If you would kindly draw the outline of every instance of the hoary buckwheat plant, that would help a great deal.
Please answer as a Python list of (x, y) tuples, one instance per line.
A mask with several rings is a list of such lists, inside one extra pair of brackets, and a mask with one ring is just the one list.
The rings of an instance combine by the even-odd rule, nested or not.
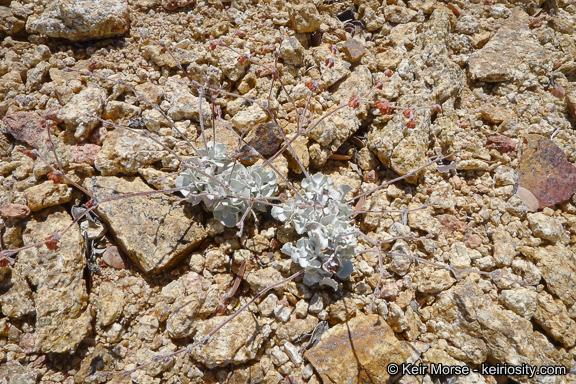
[[(300, 268), (296, 273), (263, 289), (239, 308), (231, 308), (233, 313), (204, 337), (185, 348), (171, 354), (158, 356), (154, 361), (123, 373), (126, 374), (181, 353), (190, 352), (199, 345), (208, 343), (213, 335), (266, 293), (273, 289), (302, 275), (304, 284), (328, 286), (335, 290), (354, 272), (353, 257), (358, 254), (357, 247), (361, 241), (371, 249), (361, 250), (378, 254), (380, 279), (374, 293), (374, 299), (379, 295), (382, 279), (386, 274), (382, 258), (390, 255), (407, 257), (455, 272), (456, 268), (412, 255), (393, 254), (382, 249), (382, 244), (396, 239), (375, 240), (360, 232), (353, 217), (365, 213), (398, 213), (407, 214), (407, 210), (363, 211), (361, 201), (372, 193), (400, 180), (418, 175), (422, 170), (447, 156), (438, 156), (430, 159), (427, 163), (407, 174), (384, 183), (371, 190), (351, 196), (352, 188), (347, 185), (335, 186), (334, 180), (321, 173), (310, 175), (296, 154), (292, 146), (299, 137), (306, 136), (338, 111), (347, 108), (357, 109), (362, 104), (372, 105), (383, 114), (391, 114), (400, 109), (408, 120), (404, 124), (407, 129), (415, 128), (415, 114), (419, 109), (431, 108), (441, 114), (442, 110), (439, 105), (406, 108), (394, 105), (387, 100), (371, 101), (374, 91), (382, 88), (383, 79), (377, 80), (370, 91), (363, 95), (354, 95), (347, 101), (331, 109), (316, 119), (309, 119), (309, 108), (313, 96), (323, 91), (323, 75), (335, 65), (332, 57), (326, 59), (319, 79), (304, 84), (311, 90), (303, 108), (297, 106), (283, 82), (276, 55), (273, 64), (264, 64), (218, 40), (209, 44), (212, 49), (227, 49), (235, 52), (239, 63), (248, 62), (259, 67), (264, 76), (271, 76), (271, 85), (277, 82), (296, 112), (296, 131), (288, 134), (278, 122), (271, 91), (266, 102), (225, 91), (225, 86), (218, 87), (207, 81), (202, 85), (191, 78), (186, 70), (176, 63), (189, 81), (182, 83), (197, 93), (199, 101), (199, 122), (205, 148), (197, 148), (158, 105), (151, 103), (124, 80), (99, 76), (91, 72), (77, 72), (95, 79), (112, 82), (131, 91), (144, 104), (148, 104), (162, 115), (175, 134), (192, 149), (193, 155), (188, 158), (181, 156), (149, 131), (119, 125), (97, 118), (107, 127), (127, 130), (145, 137), (159, 144), (180, 162), (173, 188), (99, 198), (66, 176), (52, 144), (56, 162), (43, 158), (36, 149), (26, 152), (29, 156), (42, 161), (53, 169), (49, 177), (55, 184), (64, 182), (73, 185), (85, 194), (89, 200), (83, 206), (84, 212), (78, 215), (70, 226), (40, 242), (0, 252), (0, 266), (16, 263), (15, 255), (22, 250), (38, 246), (45, 246), (53, 250), (58, 249), (59, 241), (69, 229), (85, 216), (97, 210), (101, 203), (138, 196), (156, 194), (180, 194), (192, 205), (201, 205), (226, 227), (239, 227), (239, 236), (243, 235), (244, 223), (251, 218), (257, 223), (259, 213), (271, 212), (273, 218), (292, 227), (299, 237), (293, 242), (286, 242), (280, 250)], [(222, 96), (244, 99), (247, 103), (259, 105), (268, 115), (268, 119), (278, 126), (282, 141), (280, 149), (272, 156), (263, 156), (245, 140), (247, 132), (237, 132), (222, 116), (222, 112), (215, 100)], [(296, 161), (304, 178), (298, 183), (290, 183), (273, 165), (273, 160), (289, 152)], [(217, 140), (214, 133), (211, 141), (205, 138), (205, 124), (214, 128), (218, 124), (228, 129), (230, 134), (238, 139), (238, 148), (228, 148)], [(261, 161), (253, 165), (242, 164), (238, 153), (246, 148)], [(202, 100), (208, 98), (211, 114), (211, 122), (204, 122)], [(495, 276), (487, 272), (457, 269), (461, 272), (472, 272)], [(50, 142), (50, 130), (53, 123), (47, 120), (46, 126)], [(338, 51), (335, 46), (331, 46), (332, 56)], [(385, 71), (384, 78), (392, 75), (391, 71)], [(279, 195), (279, 184), (286, 190)], [(415, 237), (405, 236), (409, 240)]]

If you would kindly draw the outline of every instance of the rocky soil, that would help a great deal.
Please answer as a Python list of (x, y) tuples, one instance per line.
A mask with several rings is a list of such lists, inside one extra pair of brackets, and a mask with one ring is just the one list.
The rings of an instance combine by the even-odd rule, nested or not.
[[(188, 139), (201, 145), (199, 117), (211, 121), (207, 100), (202, 108), (174, 59), (195, 79), (264, 102), (271, 96), (275, 116), (288, 134), (296, 132), (297, 107), (304, 107), (311, 91), (304, 83), (319, 79), (331, 54), (335, 65), (323, 76), (323, 90), (311, 98), (309, 118), (315, 119), (354, 96), (366, 93), (387, 69), (393, 71), (369, 101), (388, 100), (405, 108), (441, 104), (442, 114), (430, 108), (415, 111), (416, 127), (408, 127), (401, 112), (386, 116), (371, 104), (341, 110), (293, 145), (303, 165), (353, 187), (351, 197), (420, 167), (433, 155), (455, 153), (446, 161), (369, 196), (363, 208), (376, 210), (426, 207), (406, 215), (369, 213), (355, 219), (364, 233), (378, 239), (416, 234), (421, 240), (396, 240), (389, 245), (390, 252), (411, 254), (438, 263), (493, 274), (455, 273), (401, 256), (385, 256), (384, 266), (388, 272), (380, 298), (373, 295), (379, 276), (375, 253), (357, 253), (353, 275), (335, 291), (293, 281), (267, 294), (201, 347), (126, 375), (100, 376), (101, 371), (128, 370), (152, 360), (153, 355), (174, 352), (201, 338), (262, 289), (298, 270), (279, 250), (281, 244), (295, 240), (295, 234), (263, 213), (256, 228), (251, 221), (241, 239), (203, 210), (168, 194), (139, 196), (106, 203), (64, 235), (54, 251), (42, 244), (19, 252), (13, 265), (0, 266), (0, 383), (356, 383), (507, 383), (576, 383), (576, 196), (576, 2), (572, 0), (456, 0), (320, 1), (60, 0), (0, 0), (0, 189), (1, 249), (14, 249), (39, 242), (70, 225), (86, 195), (71, 185), (55, 182), (50, 166), (23, 153), (34, 148), (55, 167), (57, 163), (46, 134), (46, 120), (53, 121), (52, 145), (68, 177), (99, 197), (173, 187), (174, 176), (158, 179), (179, 169), (178, 159), (157, 142), (101, 121), (149, 131), (181, 157), (194, 153), (157, 110), (123, 86), (101, 78), (122, 79), (171, 118)], [(465, 376), (389, 376), (387, 364), (402, 362), (445, 365), (518, 364), (566, 366), (568, 375), (496, 376), (475, 373)], [(230, 124), (241, 132), (270, 121), (264, 110), (243, 100), (221, 94), (215, 101)], [(291, 101), (265, 70), (222, 46), (212, 50), (209, 42), (219, 39), (265, 64), (274, 62), (274, 51)], [(302, 178), (295, 159), (287, 155), (274, 160), (277, 167), (296, 184)], [(247, 264), (242, 283), (225, 311), (218, 310), (220, 299), (233, 283), (243, 262)], [(218, 140), (233, 149), (238, 142), (220, 125), (214, 130)], [(66, 70), (92, 71), (98, 78)], [(360, 241), (359, 250), (371, 249), (369, 243)], [(173, 57), (159, 43), (168, 45)]]

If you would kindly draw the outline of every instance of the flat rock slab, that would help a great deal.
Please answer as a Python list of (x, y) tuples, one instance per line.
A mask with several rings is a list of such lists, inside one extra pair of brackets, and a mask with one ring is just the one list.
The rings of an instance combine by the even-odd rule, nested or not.
[(26, 29), (28, 33), (43, 34), (55, 38), (63, 38), (73, 41), (82, 41), (96, 39), (108, 38), (121, 35), (128, 31), (130, 25), (128, 5), (128, 1), (116, 0), (61, 0), (51, 2), (40, 16), (30, 17), (27, 22)]
[(568, 161), (564, 152), (551, 140), (539, 135), (528, 135), (525, 139), (525, 144), (522, 149), (522, 154), (518, 168), (519, 184), (530, 191), (539, 200), (539, 208), (551, 207), (567, 200), (576, 192), (576, 167)]
[[(256, 321), (251, 313), (244, 311), (231, 322), (225, 326), (218, 332), (212, 336), (209, 343), (205, 345), (200, 345), (192, 351), (193, 358), (212, 369), (218, 366), (227, 366), (231, 364), (240, 364), (256, 358), (258, 350), (262, 343), (264, 338)], [(197, 333), (194, 338), (195, 341), (200, 340), (225, 320), (228, 316), (219, 316), (207, 320), (198, 322), (197, 329)]]
[[(159, 273), (173, 266), (205, 239), (207, 235), (201, 223), (198, 209), (192, 207), (187, 203), (162, 194), (147, 195), (137, 196), (101, 203), (97, 211), (101, 218), (105, 221), (119, 245), (134, 262), (145, 272)], [(112, 177), (94, 177), (85, 181), (85, 187), (100, 199), (131, 193), (154, 191), (137, 177), (124, 178)]]
[(474, 80), (493, 82), (499, 82), (511, 80), (519, 76), (523, 76), (524, 69), (531, 69), (543, 65), (546, 61), (547, 56), (546, 51), (541, 45), (529, 29), (530, 18), (522, 9), (514, 9), (509, 18), (505, 20), (497, 32), (483, 48), (473, 53), (468, 60), (468, 70), (470, 77)]
[(325, 383), (387, 383), (390, 377), (386, 370), (387, 365), (393, 363), (400, 364), (405, 362), (413, 355), (413, 349), (406, 343), (397, 339), (392, 329), (379, 315), (357, 316), (346, 323), (335, 326), (324, 333), (319, 343), (305, 353), (305, 358), (310, 361)]
[[(32, 288), (36, 315), (35, 334), (35, 346), (43, 353), (53, 352), (58, 353), (73, 353), (77, 347), (91, 331), (92, 314), (88, 304), (88, 295), (86, 289), (86, 282), (83, 277), (83, 271), (86, 264), (83, 247), (83, 240), (76, 224), (59, 241), (57, 250), (50, 250), (44, 244), (18, 253), (18, 266)], [(23, 233), (24, 245), (33, 244), (63, 230), (72, 223), (72, 219), (63, 208), (59, 207), (41, 211), (32, 215)]]

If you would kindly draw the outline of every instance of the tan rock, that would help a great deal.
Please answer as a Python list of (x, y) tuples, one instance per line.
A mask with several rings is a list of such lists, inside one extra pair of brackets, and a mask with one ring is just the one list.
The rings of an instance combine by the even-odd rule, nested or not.
[(536, 309), (536, 298), (538, 294), (536, 291), (523, 287), (509, 290), (503, 290), (499, 297), (500, 301), (509, 309), (529, 320), (532, 318)]
[(62, 38), (74, 41), (80, 41), (106, 38), (121, 35), (128, 31), (130, 23), (129, 19), (128, 2), (111, 0), (65, 0), (57, 2), (50, 3), (40, 15), (29, 18), (26, 25), (26, 32), (47, 35), (54, 38)]
[(497, 266), (509, 266), (512, 262), (514, 258), (518, 253), (518, 240), (513, 238), (507, 231), (504, 226), (499, 226), (493, 234), (492, 237), (494, 244), (493, 251), (493, 255)]
[[(558, 364), (564, 359), (554, 346), (542, 335), (534, 331), (531, 322), (509, 310), (504, 310), (478, 288), (464, 281), (447, 291), (441, 293), (432, 307), (430, 312), (431, 318), (435, 319), (436, 327), (442, 330), (444, 336), (454, 347), (450, 353), (464, 356), (468, 360), (478, 364), (487, 359), (495, 363), (519, 364), (523, 363), (539, 365), (546, 364)], [(476, 348), (469, 348), (475, 344)]]
[(486, 105), (481, 108), (480, 112), (482, 116), (482, 118), (491, 123), (495, 124), (499, 124), (506, 120), (510, 119), (513, 115), (513, 111), (507, 108), (499, 107), (491, 105)]
[(551, 241), (551, 242), (555, 243), (560, 240), (564, 232), (562, 224), (558, 222), (555, 218), (549, 216), (541, 212), (532, 214), (528, 214), (528, 221), (532, 230), (533, 235), (540, 238)]
[(398, 24), (404, 24), (409, 22), (416, 16), (417, 12), (411, 9), (398, 5), (389, 5), (385, 7), (384, 14), (387, 21)]
[(8, 35), (13, 35), (17, 34), (23, 30), (25, 26), (25, 21), (15, 15), (11, 8), (2, 6), (0, 6), (0, 35), (4, 33)]
[(536, 263), (537, 266), (546, 282), (549, 291), (561, 299), (566, 306), (570, 307), (576, 303), (576, 257), (574, 249), (560, 245), (533, 248), (522, 252)]
[(264, 122), (268, 118), (268, 114), (258, 105), (253, 105), (243, 110), (234, 115), (234, 116), (231, 120), (232, 125), (240, 132), (251, 129), (260, 123)]
[(524, 76), (522, 71), (541, 66), (546, 62), (546, 52), (531, 32), (528, 25), (530, 20), (527, 14), (522, 10), (518, 8), (513, 10), (510, 17), (506, 19), (496, 33), (484, 47), (470, 55), (468, 62), (468, 71), (472, 79), (493, 82), (498, 82), (510, 80)]
[[(434, 11), (429, 20), (424, 25), (413, 23), (422, 27), (422, 31), (416, 34), (412, 43), (415, 48), (405, 55), (397, 67), (403, 67), (399, 74), (403, 80), (398, 90), (399, 96), (396, 104), (407, 107), (428, 105), (439, 102), (443, 102), (456, 95), (459, 90), (465, 84), (464, 74), (458, 66), (448, 57), (447, 40), (452, 28), (449, 12), (442, 7)], [(429, 147), (432, 113), (431, 109), (423, 109), (415, 112), (415, 125), (412, 129), (406, 126), (407, 119), (400, 113), (395, 113), (392, 119), (387, 118), (378, 124), (373, 123), (367, 137), (368, 148), (377, 155), (380, 161), (401, 175), (405, 175), (424, 165), (429, 160), (425, 153)], [(433, 91), (428, 92), (422, 91), (415, 92), (416, 88), (421, 88), (412, 81), (417, 71), (421, 71)], [(397, 45), (408, 45), (406, 33), (399, 33)], [(418, 176), (407, 178), (408, 182), (414, 183)], [(419, 63), (428, 62), (425, 67)], [(397, 78), (395, 74), (390, 80)], [(386, 6), (387, 9), (396, 6)], [(433, 64), (428, 60), (434, 60)]]
[(304, 3), (302, 4), (293, 5), (290, 9), (290, 20), (294, 29), (299, 33), (306, 33), (315, 32), (320, 26), (321, 21), (321, 17), (316, 7), (313, 3)]
[(43, 183), (32, 187), (26, 190), (26, 194), (28, 201), (28, 206), (31, 211), (38, 211), (47, 207), (63, 204), (70, 201), (72, 197), (72, 188), (64, 184), (55, 184), (51, 181), (47, 181)]
[(566, 97), (566, 101), (569, 113), (570, 113), (573, 118), (576, 118), (576, 94), (567, 94)]
[(97, 320), (101, 327), (107, 326), (117, 321), (122, 313), (124, 305), (124, 295), (121, 289), (111, 282), (104, 282), (100, 285), (100, 289), (96, 305), (97, 309)]
[(125, 121), (134, 116), (137, 116), (141, 114), (141, 108), (124, 102), (112, 100), (112, 101), (107, 102), (105, 107), (103, 111), (102, 118), (107, 120), (116, 122)]
[(318, 323), (318, 318), (310, 315), (303, 319), (298, 318), (294, 313), (290, 318), (288, 322), (283, 324), (279, 325), (276, 332), (276, 339), (279, 341), (294, 341), (300, 336), (304, 334), (311, 333), (314, 329)]
[(13, 319), (19, 319), (25, 316), (30, 315), (35, 313), (35, 309), (32, 292), (26, 281), (18, 270), (10, 268), (6, 273), (0, 273), (4, 277), (0, 277), (0, 301), (0, 306), (2, 314), (7, 317)]
[[(88, 295), (86, 291), (86, 282), (82, 276), (86, 261), (83, 249), (83, 241), (77, 226), (73, 226), (58, 242), (58, 250), (50, 250), (44, 245), (31, 248), (18, 253), (18, 262), (23, 274), (34, 289), (34, 299), (36, 311), (35, 344), (44, 353), (52, 352), (59, 353), (73, 353), (77, 347), (91, 331), (92, 316), (88, 304)], [(72, 218), (61, 208), (52, 208), (32, 215), (23, 234), (24, 245), (32, 244), (44, 240), (51, 235), (63, 230), (72, 223)]]
[(413, 350), (404, 342), (398, 340), (392, 330), (380, 316), (375, 315), (357, 317), (344, 324), (338, 325), (324, 333), (320, 342), (305, 353), (306, 359), (310, 361), (325, 383), (368, 382), (385, 383), (390, 377), (386, 370), (387, 365), (393, 363), (400, 364), (406, 361), (411, 357)]
[(337, 324), (345, 322), (357, 316), (357, 306), (354, 300), (350, 294), (346, 294), (342, 299), (338, 300), (332, 304), (327, 308), (329, 312), (329, 320), (330, 324)]
[(553, 338), (559, 342), (565, 347), (570, 348), (576, 344), (576, 322), (569, 317), (565, 306), (560, 300), (554, 300), (552, 296), (544, 291), (537, 295), (536, 305), (536, 310), (534, 314), (534, 318), (539, 325)]
[[(309, 133), (308, 137), (316, 141), (319, 145), (312, 145), (309, 149), (311, 163), (317, 166), (323, 166), (331, 155), (360, 127), (361, 123), (360, 116), (365, 112), (365, 106), (361, 106), (358, 110), (347, 107), (337, 112), (328, 119), (325, 120)], [(362, 95), (367, 93), (370, 89), (372, 75), (367, 66), (358, 66), (349, 78), (342, 82), (333, 96), (339, 102), (346, 102), (354, 95)]]
[(196, 324), (199, 319), (198, 316), (200, 310), (206, 299), (207, 295), (203, 288), (203, 278), (195, 272), (190, 272), (169, 284), (162, 289), (162, 296), (166, 298), (169, 303), (171, 303), (170, 312), (166, 324), (166, 328), (171, 337), (180, 338), (192, 335), (196, 332)]
[(139, 168), (143, 167), (161, 160), (166, 157), (167, 153), (162, 146), (147, 138), (132, 132), (120, 129), (114, 129), (107, 137), (102, 148), (95, 157), (94, 164), (96, 169), (106, 176), (113, 175), (120, 173), (135, 174)]
[(363, 44), (359, 40), (355, 39), (349, 39), (341, 48), (349, 60), (354, 63), (360, 60), (364, 56), (367, 51)]
[(63, 122), (67, 129), (75, 132), (74, 136), (80, 140), (86, 139), (99, 122), (97, 118), (101, 115), (105, 104), (106, 92), (100, 88), (88, 87), (72, 98), (58, 113), (58, 119)]
[[(193, 358), (212, 369), (219, 366), (244, 363), (255, 358), (264, 338), (256, 321), (251, 313), (244, 311), (239, 315), (230, 323), (225, 326), (217, 333), (210, 338), (210, 342), (205, 345), (200, 345), (192, 351)], [(196, 341), (200, 340), (228, 317), (224, 316), (219, 316), (207, 320), (198, 322), (197, 328), (197, 332), (194, 338)]]
[[(186, 203), (161, 194), (144, 195), (101, 203), (97, 211), (100, 216), (108, 226), (119, 245), (123, 250), (143, 271), (157, 273), (172, 267), (207, 237), (205, 231), (198, 221), (198, 210), (191, 207)], [(138, 178), (95, 177), (85, 181), (85, 187), (100, 199), (122, 194), (153, 191)]]
[[(255, 271), (245, 272), (245, 279), (248, 283), (254, 292), (259, 292), (269, 286), (282, 280), (283, 278), (282, 274), (276, 269), (272, 267), (266, 267), (268, 268), (260, 269)], [(285, 288), (283, 286), (276, 288), (276, 292), (282, 292)]]
[(424, 267), (417, 271), (414, 277), (414, 281), (418, 288), (417, 287), (418, 292), (427, 293), (439, 293), (450, 287), (455, 281), (450, 272), (444, 269), (435, 269), (428, 267)]

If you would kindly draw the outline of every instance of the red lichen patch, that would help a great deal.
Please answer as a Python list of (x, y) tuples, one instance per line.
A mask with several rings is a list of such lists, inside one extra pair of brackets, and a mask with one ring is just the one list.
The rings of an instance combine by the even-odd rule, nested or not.
[(539, 135), (528, 135), (526, 138), (526, 143), (523, 147), (522, 154), (518, 170), (519, 180), (520, 185), (530, 191), (539, 200), (539, 209), (546, 207), (550, 207), (567, 200), (576, 192), (576, 167), (566, 159), (565, 153), (551, 140)]

